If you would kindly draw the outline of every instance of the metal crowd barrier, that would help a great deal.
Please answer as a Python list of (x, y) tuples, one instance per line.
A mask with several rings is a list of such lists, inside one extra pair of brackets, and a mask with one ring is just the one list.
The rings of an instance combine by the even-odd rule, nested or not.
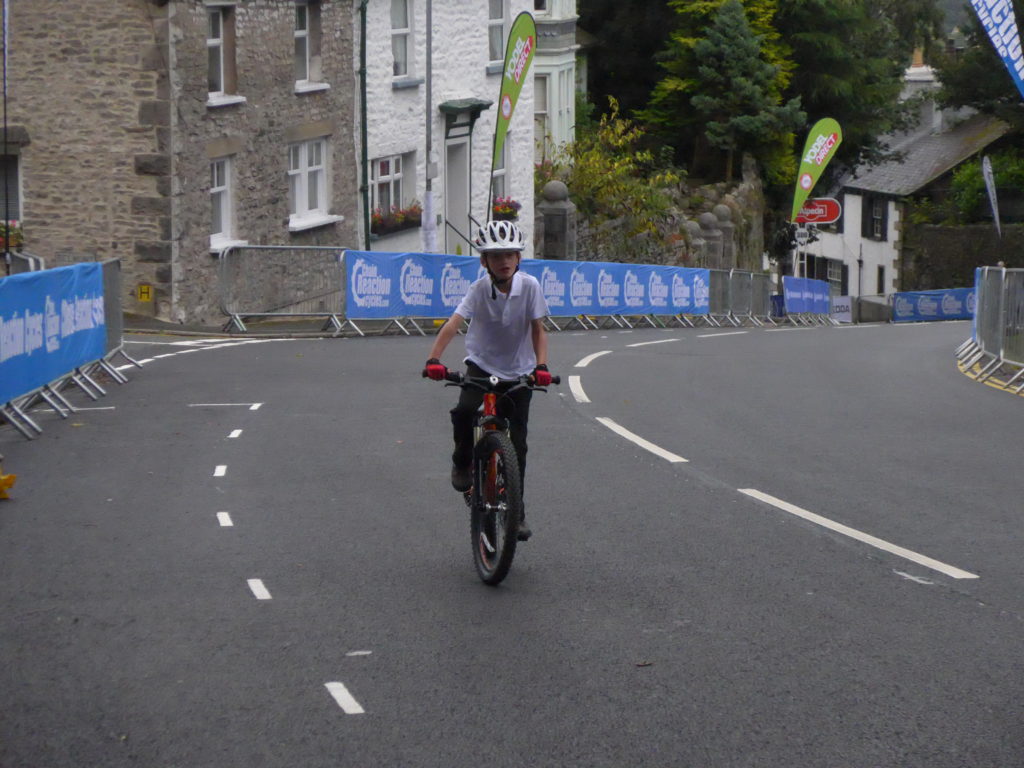
[(103, 372), (120, 385), (129, 381), (111, 362), (119, 355), (138, 368), (142, 366), (124, 352), (123, 345), (123, 308), (121, 294), (121, 265), (119, 259), (111, 259), (101, 263), (104, 295), (105, 351), (102, 357), (66, 372), (53, 381), (0, 405), (0, 415), (27, 439), (33, 439), (44, 431), (28, 412), (35, 403), (43, 402), (63, 419), (78, 410), (63, 394), (72, 385), (77, 387), (94, 401), (106, 395), (106, 391), (96, 379), (98, 373)]
[[(986, 381), (1005, 367), (1010, 367), (1013, 375), (1003, 386), (1008, 389), (1024, 376), (1024, 269), (1008, 269), (1001, 267), (981, 267), (976, 272), (976, 296), (974, 329), (971, 337), (957, 348), (956, 355), (968, 372), (981, 363), (981, 367), (976, 377), (977, 381)], [(1024, 381), (1013, 390), (1018, 394), (1024, 391)]]
[(25, 251), (11, 251), (5, 253), (6, 270), (8, 275), (17, 274), (45, 269), (45, 264), (44, 259)]
[(223, 330), (247, 331), (245, 320), (253, 318), (325, 318), (323, 329), (334, 328), (335, 336), (351, 324), (345, 318), (344, 247), (294, 246), (232, 246), (220, 252), (218, 273), (221, 311), (230, 318)]

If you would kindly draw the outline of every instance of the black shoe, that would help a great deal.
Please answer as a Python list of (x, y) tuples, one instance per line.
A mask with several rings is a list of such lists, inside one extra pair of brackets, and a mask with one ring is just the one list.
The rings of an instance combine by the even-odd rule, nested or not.
[(523, 542), (527, 541), (532, 536), (532, 532), (525, 519), (525, 506), (521, 511), (518, 529), (517, 540)]
[(453, 464), (451, 472), (451, 481), (453, 488), (457, 491), (464, 493), (470, 490), (472, 486), (472, 475), (470, 467), (460, 468)]

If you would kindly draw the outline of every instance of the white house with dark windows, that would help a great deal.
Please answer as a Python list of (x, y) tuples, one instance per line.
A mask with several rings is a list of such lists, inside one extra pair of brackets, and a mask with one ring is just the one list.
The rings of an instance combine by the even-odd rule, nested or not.
[[(931, 99), (925, 98), (921, 103), (918, 121), (913, 130), (887, 138), (889, 148), (897, 153), (894, 159), (877, 165), (858, 168), (842, 180), (837, 196), (842, 205), (842, 217), (834, 224), (818, 228), (818, 240), (797, 250), (793, 265), (794, 274), (828, 281), (833, 296), (884, 297), (904, 289), (902, 278), (904, 220), (909, 210), (908, 197), (943, 193), (953, 169), (1005, 134), (1008, 126), (993, 118), (964, 111), (952, 112), (941, 110)], [(907, 70), (903, 98), (928, 93), (939, 86), (933, 70), (919, 62)]]
[(503, 69), (505, 42), (513, 19), (522, 11), (534, 12), (538, 0), (489, 0), (469, 3), (458, 0), (369, 0), (367, 7), (366, 142), (371, 218), (371, 247), (376, 250), (472, 253), (470, 241), (476, 223), (486, 221), (489, 195), (511, 197), (522, 205), (518, 222), (528, 235), (528, 255), (532, 252), (534, 134), (534, 90), (531, 79), (523, 87), (504, 147), (504, 155), (492, 173), (491, 162), (496, 111)]
[(577, 88), (576, 56), (580, 46), (576, 43), (576, 25), (577, 21), (576, 0), (534, 0), (534, 15), (538, 31), (538, 42), (534, 68), (535, 155), (538, 162), (550, 157), (575, 138), (575, 96)]

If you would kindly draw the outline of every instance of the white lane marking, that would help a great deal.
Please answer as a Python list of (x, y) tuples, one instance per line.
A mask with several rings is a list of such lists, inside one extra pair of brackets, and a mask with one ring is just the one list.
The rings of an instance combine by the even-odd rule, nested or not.
[(372, 651), (366, 650), (360, 650), (356, 651), (352, 651), (345, 654), (349, 657), (364, 656), (372, 655)]
[(255, 410), (252, 406), (256, 405), (257, 406), (262, 404), (246, 403), (190, 403), (187, 407), (240, 407), (244, 406), (251, 410)]
[(576, 363), (574, 367), (582, 368), (588, 366), (590, 362), (602, 356), (611, 354), (611, 350), (604, 350), (606, 351), (597, 352), (583, 358)]
[(702, 334), (698, 335), (698, 338), (706, 338), (724, 336), (740, 335), (748, 333), (748, 331), (734, 331), (732, 332), (723, 332), (706, 334)]
[(250, 408), (251, 411), (255, 411), (259, 409), (264, 404), (262, 403), (253, 403)]
[(218, 521), (221, 527), (233, 527), (233, 522), (228, 512), (218, 512), (217, 515)]
[(782, 332), (790, 331), (809, 330), (813, 329), (809, 327), (783, 327), (781, 328), (775, 328), (765, 329), (765, 332)]
[(241, 429), (235, 429), (228, 435), (228, 439), (233, 439), (238, 438), (242, 434), (243, 430)]
[(256, 598), (260, 600), (268, 600), (272, 599), (271, 595), (265, 586), (262, 579), (247, 579), (248, 585)]
[(908, 580), (925, 585), (933, 585), (935, 582), (894, 569), (894, 573)]
[(341, 682), (329, 682), (324, 685), (338, 704), (346, 714), (364, 714), (364, 710)]
[(216, 465), (213, 475), (215, 477), (222, 477), (226, 475), (227, 465)]
[(570, 375), (568, 379), (570, 390), (577, 402), (582, 403), (589, 403), (591, 402), (582, 387), (581, 383), (580, 376), (576, 375)]
[(681, 340), (678, 338), (667, 339), (654, 341), (652, 341), (625, 345), (629, 348), (641, 347), (643, 346), (668, 343), (677, 341)]
[(174, 356), (178, 354), (177, 352), (172, 352), (174, 353), (167, 353), (159, 355), (157, 355), (152, 359), (157, 360)]
[(640, 447), (672, 463), (689, 462), (684, 458), (659, 447), (621, 426), (611, 419), (604, 417), (597, 417), (597, 421), (604, 425), (621, 436), (631, 441)]
[(977, 575), (933, 559), (818, 515), (754, 489), (737, 489), (742, 493), (806, 520), (872, 546), (956, 579), (977, 579)]

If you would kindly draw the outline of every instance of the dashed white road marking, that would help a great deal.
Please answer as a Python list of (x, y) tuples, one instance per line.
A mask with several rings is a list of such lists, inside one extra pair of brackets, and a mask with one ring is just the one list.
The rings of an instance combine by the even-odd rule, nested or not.
[(330, 682), (325, 684), (325, 686), (343, 711), (347, 714), (364, 714), (364, 710), (350, 693), (343, 683), (339, 682)]
[(977, 575), (912, 551), (826, 518), (754, 489), (737, 489), (742, 493), (793, 515), (897, 556), (956, 579), (977, 579)]
[(700, 334), (696, 337), (701, 338), (707, 338), (723, 336), (727, 336), (747, 334), (749, 331), (732, 331), (730, 332), (723, 332), (704, 334)]
[(233, 439), (238, 438), (242, 434), (243, 430), (241, 429), (235, 429), (228, 435), (228, 439)]
[(576, 375), (570, 375), (568, 379), (570, 390), (577, 402), (583, 403), (587, 403), (591, 402), (582, 387), (580, 376)]
[(901, 571), (894, 569), (894, 573), (908, 580), (925, 585), (933, 585), (935, 582)]
[(668, 451), (652, 443), (621, 426), (611, 419), (606, 417), (598, 417), (597, 421), (601, 423), (614, 432), (627, 439), (642, 448), (672, 463), (684, 463), (689, 461), (682, 457)]
[(597, 352), (583, 358), (576, 363), (574, 367), (582, 368), (588, 366), (590, 362), (602, 356), (611, 354), (611, 350), (606, 350), (604, 351)]
[(366, 650), (359, 650), (355, 651), (350, 651), (345, 655), (351, 657), (362, 656), (367, 656), (372, 654), (372, 651)]
[(233, 527), (233, 522), (229, 512), (217, 512), (217, 518), (219, 523), (221, 527)]
[(263, 403), (251, 403), (247, 402), (245, 403), (192, 403), (188, 404), (188, 407), (246, 407), (252, 410), (256, 410)]
[(226, 475), (227, 465), (216, 465), (213, 475), (215, 477), (222, 477)]
[(249, 410), (254, 411), (259, 410), (263, 404), (264, 403), (254, 403), (250, 406)]
[(252, 578), (247, 580), (248, 585), (256, 598), (260, 600), (270, 600), (273, 598), (261, 579)]
[(651, 345), (669, 343), (681, 340), (678, 338), (670, 338), (672, 339), (667, 339), (652, 341), (631, 344), (625, 345), (629, 348), (633, 348)]

